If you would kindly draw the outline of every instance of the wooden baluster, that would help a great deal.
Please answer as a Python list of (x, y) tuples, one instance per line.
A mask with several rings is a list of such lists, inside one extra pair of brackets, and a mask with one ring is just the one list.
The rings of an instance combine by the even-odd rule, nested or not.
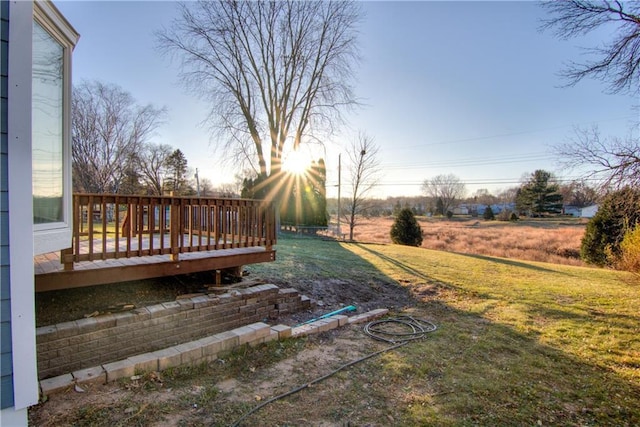
[(100, 207), (101, 222), (102, 228), (102, 252), (101, 257), (103, 260), (106, 259), (107, 247), (108, 238), (107, 235), (107, 210), (106, 199), (101, 195), (102, 201)]
[[(115, 259), (119, 258), (120, 246), (119, 248), (120, 232), (120, 210), (119, 197), (116, 195), (114, 199), (114, 213), (115, 235)], [(124, 223), (123, 226), (124, 229)], [(123, 233), (124, 235), (124, 230)]]
[(89, 260), (93, 260), (94, 247), (94, 239), (93, 235), (94, 231), (93, 222), (93, 216), (94, 212), (93, 211), (94, 203), (93, 196), (90, 195), (88, 201), (88, 209), (87, 207), (88, 215), (87, 214), (88, 222), (88, 236), (89, 256)]

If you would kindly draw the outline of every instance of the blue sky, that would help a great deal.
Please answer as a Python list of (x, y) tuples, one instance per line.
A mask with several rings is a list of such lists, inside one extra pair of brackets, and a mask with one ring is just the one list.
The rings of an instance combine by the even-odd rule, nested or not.
[[(609, 28), (588, 36), (564, 42), (538, 30), (544, 11), (534, 2), (366, 2), (361, 4), (365, 13), (360, 32), (362, 61), (358, 69), (356, 91), (365, 106), (348, 117), (348, 125), (326, 145), (329, 197), (336, 194), (338, 154), (362, 131), (374, 138), (379, 147), (382, 178), (374, 196), (419, 196), (423, 180), (439, 174), (453, 173), (466, 183), (469, 194), (486, 187), (494, 192), (516, 185), (523, 174), (539, 169), (549, 170), (564, 178), (572, 178), (577, 172), (562, 171), (549, 148), (572, 137), (574, 126), (598, 126), (604, 135), (625, 137), (638, 119), (637, 99), (627, 95), (608, 95), (602, 82), (586, 80), (573, 87), (560, 87), (565, 83), (558, 75), (566, 62), (583, 60), (581, 48), (597, 46), (612, 35)], [(185, 153), (190, 165), (217, 184), (233, 181), (234, 171), (231, 166), (223, 166), (205, 127), (200, 125), (207, 115), (207, 107), (180, 87), (176, 66), (157, 52), (153, 32), (169, 25), (176, 11), (175, 2), (133, 2), (55, 1), (57, 6), (82, 36), (74, 54), (73, 82), (95, 79), (120, 85), (142, 103), (168, 107), (167, 123), (159, 131), (153, 141), (169, 144)]]

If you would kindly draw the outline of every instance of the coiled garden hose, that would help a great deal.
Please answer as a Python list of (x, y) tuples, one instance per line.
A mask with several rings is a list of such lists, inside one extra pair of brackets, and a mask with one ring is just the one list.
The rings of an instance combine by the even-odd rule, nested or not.
[(369, 322), (364, 328), (365, 333), (375, 339), (393, 344), (424, 338), (426, 334), (434, 331), (438, 328), (431, 322), (422, 319), (418, 319), (407, 315), (402, 315)]

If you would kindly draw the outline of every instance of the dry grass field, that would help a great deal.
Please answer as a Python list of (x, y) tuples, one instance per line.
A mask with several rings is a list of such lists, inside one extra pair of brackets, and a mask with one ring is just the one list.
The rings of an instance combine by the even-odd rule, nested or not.
[[(578, 266), (584, 265), (579, 256), (580, 243), (585, 231), (586, 219), (558, 218), (522, 220), (516, 222), (486, 221), (477, 218), (449, 219), (419, 217), (418, 220), (423, 231), (424, 238), (422, 247), (430, 249), (469, 254), (474, 254)], [(354, 240), (361, 242), (384, 243), (391, 243), (389, 232), (394, 220), (393, 217), (361, 219), (354, 232)], [(348, 232), (348, 227), (342, 226), (342, 232)]]

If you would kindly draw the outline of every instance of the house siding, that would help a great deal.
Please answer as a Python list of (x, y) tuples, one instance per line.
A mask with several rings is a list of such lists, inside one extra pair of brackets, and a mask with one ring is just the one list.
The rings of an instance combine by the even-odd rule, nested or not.
[(582, 208), (580, 216), (584, 218), (593, 218), (596, 214), (599, 208), (599, 205), (595, 204), (597, 205), (592, 205), (585, 207)]
[(0, 5), (0, 40), (1, 44), (0, 55), (0, 138), (1, 142), (0, 147), (0, 408), (5, 409), (14, 406), (12, 355), (11, 322), (10, 280), (9, 251), (9, 233), (8, 184), (8, 70), (9, 22), (9, 4), (8, 0), (1, 0)]

